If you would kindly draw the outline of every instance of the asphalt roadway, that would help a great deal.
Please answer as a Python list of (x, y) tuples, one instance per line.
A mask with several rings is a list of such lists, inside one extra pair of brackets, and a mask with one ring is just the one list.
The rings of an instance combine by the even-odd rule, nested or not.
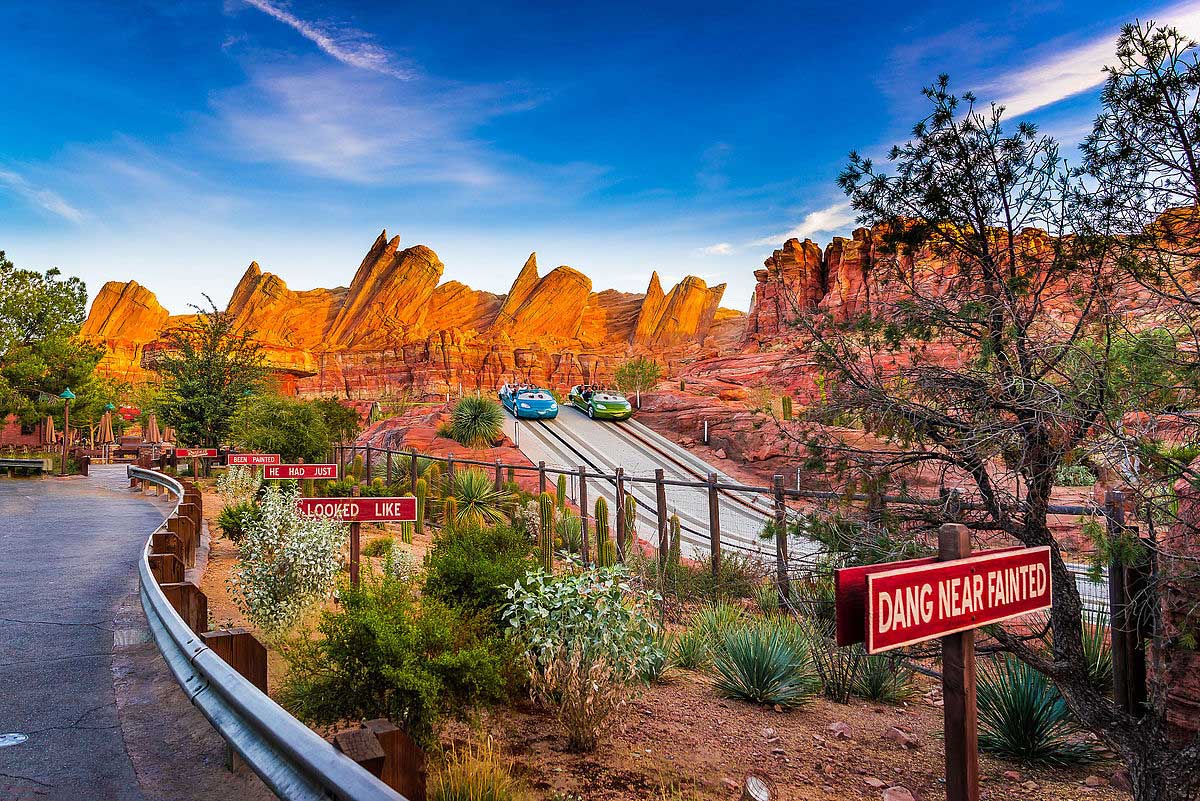
[(225, 772), (223, 743), (174, 682), (148, 634), (137, 595), (137, 561), (141, 547), (169, 510), (165, 501), (129, 490), (124, 466), (94, 467), (90, 478), (0, 479), (0, 738), (11, 732), (26, 736), (25, 742), (0, 748), (0, 801), (40, 799), (135, 801), (155, 799), (259, 796), (263, 786), (255, 778)]

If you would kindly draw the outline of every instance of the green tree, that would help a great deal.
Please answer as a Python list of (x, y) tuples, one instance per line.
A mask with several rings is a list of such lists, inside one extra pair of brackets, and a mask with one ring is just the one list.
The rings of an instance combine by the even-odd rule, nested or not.
[(333, 441), (339, 443), (350, 442), (356, 438), (361, 429), (361, 424), (358, 412), (340, 402), (337, 398), (329, 397), (316, 399), (312, 403), (322, 416), (326, 426)]
[(192, 306), (196, 313), (192, 319), (167, 331), (163, 336), (165, 351), (152, 366), (162, 378), (162, 391), (158, 406), (164, 422), (175, 428), (180, 442), (197, 446), (216, 446), (227, 440), (235, 413), (242, 402), (260, 389), (267, 372), (260, 346), (253, 338), (254, 331), (237, 330), (232, 315), (218, 309), (206, 294), (207, 308)]
[(640, 409), (640, 392), (653, 390), (662, 376), (662, 368), (657, 362), (646, 357), (639, 356), (628, 360), (619, 365), (614, 376), (617, 387), (626, 393), (634, 393), (636, 397), (636, 404)]
[(32, 423), (51, 413), (61, 422), (62, 403), (56, 398), (63, 389), (70, 387), (78, 397), (73, 409), (83, 410), (105, 405), (117, 389), (95, 378), (95, 368), (103, 354), (101, 348), (79, 341), (77, 336), (85, 316), (87, 293), (85, 284), (78, 277), (62, 278), (59, 270), (38, 271), (19, 269), (0, 250), (0, 415), (17, 414), (23, 422)]
[(230, 441), (249, 451), (280, 454), (282, 460), (289, 463), (301, 460), (308, 462), (322, 462), (329, 456), (332, 440), (326, 419), (318, 402), (270, 394), (263, 394), (250, 397), (242, 402), (232, 420)]

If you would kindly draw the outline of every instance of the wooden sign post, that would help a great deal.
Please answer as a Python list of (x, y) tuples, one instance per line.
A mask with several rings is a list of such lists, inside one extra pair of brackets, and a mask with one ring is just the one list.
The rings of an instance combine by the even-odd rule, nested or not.
[(416, 498), (411, 496), (395, 497), (377, 497), (365, 498), (357, 496), (358, 487), (354, 486), (355, 496), (347, 498), (298, 498), (298, 510), (301, 515), (329, 518), (350, 523), (350, 577), (352, 586), (358, 586), (360, 558), (360, 530), (362, 522), (416, 522)]
[(874, 654), (935, 639), (942, 641), (944, 727), (947, 801), (979, 801), (978, 746), (974, 632), (976, 628), (1050, 608), (1052, 596), (1050, 553), (1049, 547), (996, 549), (972, 555), (969, 529), (959, 524), (945, 524), (939, 531), (939, 557), (837, 570), (835, 577), (837, 643), (843, 646), (865, 641), (867, 652)]

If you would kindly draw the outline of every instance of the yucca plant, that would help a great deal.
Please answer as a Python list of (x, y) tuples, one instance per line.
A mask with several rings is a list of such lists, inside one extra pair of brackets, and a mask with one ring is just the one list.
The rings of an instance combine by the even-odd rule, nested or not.
[(558, 547), (571, 553), (580, 553), (582, 549), (582, 522), (579, 516), (568, 510), (562, 510), (555, 524), (555, 539)]
[(731, 630), (740, 626), (745, 621), (745, 615), (739, 607), (723, 602), (717, 602), (702, 609), (693, 617), (691, 625), (707, 642), (712, 650), (719, 648), (725, 634)]
[(707, 665), (711, 657), (710, 640), (706, 633), (695, 627), (688, 627), (673, 638), (670, 656), (671, 663), (680, 668), (690, 670), (698, 670)]
[(472, 523), (482, 525), (492, 525), (507, 522), (505, 511), (509, 498), (507, 494), (496, 489), (494, 483), (483, 471), (476, 469), (467, 469), (455, 472), (452, 490), (457, 506), (456, 523)]
[(660, 629), (651, 638), (653, 647), (648, 649), (646, 658), (643, 662), (641, 670), (641, 678), (648, 683), (661, 682), (664, 678), (667, 670), (671, 665), (670, 655), (673, 650), (674, 638)]
[(884, 703), (897, 704), (911, 700), (917, 694), (913, 671), (891, 655), (883, 654), (866, 655), (856, 678), (853, 693), (860, 697)]
[(780, 607), (778, 591), (774, 583), (769, 581), (756, 585), (753, 592), (756, 605), (762, 613), (770, 615), (777, 613)]
[(726, 632), (713, 659), (714, 687), (723, 696), (755, 703), (791, 708), (803, 705), (819, 694), (821, 685), (807, 656), (785, 630), (768, 622), (757, 622), (731, 629)]
[(1083, 627), (1082, 643), (1085, 657), (1088, 664), (1088, 672), (1091, 683), (1098, 691), (1107, 692), (1112, 688), (1113, 668), (1113, 659), (1107, 611), (1089, 609), (1084, 611), (1082, 623)]
[(979, 744), (982, 749), (1026, 763), (1052, 765), (1064, 765), (1090, 761), (1098, 755), (1091, 742), (1070, 740), (1081, 730), (1073, 720), (1063, 697), (1047, 677), (1009, 654), (983, 663), (977, 677), (977, 700), (979, 723)]
[(469, 395), (462, 398), (456, 403), (451, 413), (449, 432), (454, 440), (468, 447), (477, 448), (489, 447), (501, 436), (503, 421), (503, 411), (499, 403), (491, 398), (478, 395)]

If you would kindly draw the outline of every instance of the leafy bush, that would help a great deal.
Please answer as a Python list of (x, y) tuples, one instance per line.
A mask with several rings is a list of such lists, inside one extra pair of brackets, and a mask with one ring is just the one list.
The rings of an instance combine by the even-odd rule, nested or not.
[(585, 570), (557, 577), (535, 570), (508, 590), (509, 605), (502, 614), (523, 646), (533, 698), (551, 707), (568, 734), (568, 747), (580, 750), (594, 750), (602, 732), (614, 714), (636, 693), (642, 674), (662, 656), (655, 638), (656, 628), (646, 611), (653, 596), (632, 591), (625, 581), (627, 574), (623, 566)]
[(441, 764), (434, 770), (427, 789), (426, 801), (525, 801), (530, 797), (525, 788), (512, 776), (509, 766), (500, 755), (489, 738), (479, 743), (469, 743), (463, 747), (450, 750)]
[(444, 715), (466, 717), (474, 707), (505, 699), (510, 681), (506, 666), (513, 657), (503, 640), (482, 630), (463, 614), (433, 599), (425, 598), (418, 604), (409, 585), (366, 570), (359, 588), (343, 584), (339, 590), (340, 607), (322, 613), (316, 638), (309, 632), (283, 647), (289, 670), (279, 693), (283, 705), (299, 717), (315, 725), (330, 725), (343, 721), (388, 716), (422, 744), (430, 744), (436, 722)]
[(312, 402), (278, 395), (256, 395), (252, 401), (241, 405), (232, 421), (232, 440), (249, 451), (280, 454), (282, 461), (289, 463), (302, 459), (309, 462), (320, 462), (327, 456), (332, 444), (332, 437), (321, 409)]
[(248, 466), (236, 465), (229, 465), (217, 480), (216, 487), (218, 492), (227, 505), (238, 505), (254, 499), (260, 489), (262, 482), (261, 473), (256, 469)]
[(254, 518), (244, 517), (245, 532), (239, 546), (240, 559), (233, 572), (231, 594), (241, 610), (260, 626), (270, 633), (294, 624), (309, 606), (329, 596), (342, 561), (342, 553), (346, 540), (342, 524), (330, 519), (301, 517), (297, 510), (298, 488), (290, 484), (265, 487), (262, 493), (258, 513)]
[(644, 681), (651, 683), (662, 681), (668, 668), (671, 664), (669, 656), (673, 649), (673, 637), (660, 630), (654, 634), (654, 652), (647, 659), (643, 665), (641, 676)]
[(1094, 485), (1098, 480), (1096, 474), (1087, 466), (1083, 464), (1061, 464), (1056, 468), (1054, 482), (1056, 486), (1084, 487)]
[(689, 627), (676, 635), (672, 642), (671, 657), (671, 664), (681, 668), (691, 670), (698, 670), (707, 665), (710, 659), (710, 640), (706, 633), (695, 627)]
[(456, 527), (452, 532), (442, 531), (434, 539), (433, 546), (426, 555), (422, 593), (456, 607), (493, 616), (498, 623), (499, 615), (507, 601), (508, 589), (535, 567), (530, 540), (523, 533), (509, 526), (486, 527), (474, 524)]
[(511, 497), (496, 489), (492, 480), (486, 473), (477, 469), (468, 469), (455, 472), (450, 492), (456, 502), (455, 520), (443, 522), (464, 525), (502, 524), (508, 522), (505, 510)]
[(248, 527), (252, 527), (257, 523), (258, 509), (257, 504), (252, 500), (246, 500), (241, 502), (225, 506), (217, 517), (217, 524), (224, 536), (236, 544), (241, 542)]
[(395, 546), (385, 558), (383, 572), (388, 576), (398, 581), (405, 583), (415, 582), (421, 575), (421, 569), (415, 560), (411, 552), (401, 546)]
[(1069, 739), (1080, 731), (1071, 718), (1066, 702), (1048, 678), (1009, 654), (1000, 658), (984, 662), (978, 672), (977, 697), (980, 747), (1005, 757), (1033, 764), (1063, 765), (1088, 761), (1096, 757), (1095, 747), (1089, 742), (1073, 742)]
[(395, 545), (395, 540), (390, 536), (384, 536), (370, 541), (361, 547), (361, 555), (368, 557), (385, 557), (389, 555), (393, 552)]
[(462, 397), (453, 408), (449, 425), (449, 433), (452, 439), (466, 446), (476, 448), (490, 447), (502, 434), (503, 409), (495, 399), (478, 395)]
[(802, 705), (820, 693), (820, 681), (813, 670), (809, 656), (787, 630), (768, 621), (759, 621), (727, 630), (713, 659), (714, 687), (723, 696), (751, 702), (788, 708)]
[(855, 678), (854, 694), (867, 699), (892, 704), (897, 704), (911, 700), (916, 694), (913, 671), (899, 662), (895, 657), (883, 654), (875, 654), (865, 656), (861, 670)]

